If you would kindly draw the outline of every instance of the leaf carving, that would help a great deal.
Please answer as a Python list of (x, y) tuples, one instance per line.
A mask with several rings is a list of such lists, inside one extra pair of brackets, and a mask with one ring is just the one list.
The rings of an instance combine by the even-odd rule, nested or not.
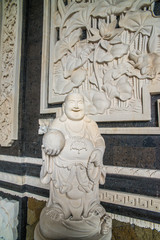
[(135, 11), (141, 9), (142, 7), (146, 7), (150, 6), (154, 1), (155, 3), (155, 0), (150, 1), (152, 0), (136, 0), (132, 2), (134, 3), (133, 4), (130, 10), (131, 11)]
[(67, 37), (61, 40), (57, 41), (56, 46), (55, 44), (54, 60), (55, 63), (59, 60), (65, 55), (66, 55), (69, 49), (71, 52), (71, 48), (79, 41), (79, 38), (81, 34), (81, 30), (79, 29), (78, 29), (73, 32)]
[(109, 62), (113, 60), (114, 59), (112, 55), (111, 56), (110, 52), (107, 52), (101, 49), (98, 50), (97, 58), (97, 62), (100, 63)]
[(76, 87), (80, 86), (83, 81), (85, 80), (86, 76), (86, 71), (82, 69), (78, 69), (72, 72), (71, 77), (66, 79), (63, 77), (63, 73), (61, 64), (59, 61), (59, 65), (58, 63), (55, 70), (55, 79), (53, 89), (55, 93), (61, 94), (63, 95), (70, 92), (74, 87)]
[(146, 35), (150, 36), (151, 29), (153, 22), (153, 18), (151, 14), (151, 12), (147, 11), (146, 12), (142, 11), (137, 11), (139, 12), (128, 12), (123, 19), (120, 20), (119, 24), (120, 26), (133, 32), (137, 32), (136, 31), (140, 32), (144, 35)]
[(109, 45), (108, 41), (104, 40), (101, 40), (101, 44), (100, 42), (102, 48), (105, 50), (108, 50)]
[(76, 87), (80, 86), (83, 81), (85, 80), (86, 76), (86, 71), (80, 68), (81, 69), (77, 69), (77, 70), (72, 72), (71, 78), (71, 82), (73, 82)]
[(119, 58), (127, 54), (128, 53), (129, 45), (127, 44), (116, 44), (118, 45), (113, 45), (110, 51), (110, 52), (114, 58)]
[(129, 45), (125, 44), (121, 44), (113, 45), (108, 44), (108, 52), (105, 51), (101, 49), (98, 50), (97, 58), (97, 62), (101, 63), (106, 62), (110, 62), (127, 54), (128, 53)]
[(95, 35), (88, 38), (89, 43), (90, 42), (97, 42), (102, 38), (98, 35)]
[(151, 35), (148, 42), (148, 49), (150, 53), (158, 51), (157, 50), (157, 48), (159, 43), (160, 29), (158, 27), (154, 26), (153, 25)]
[(94, 8), (94, 4), (91, 4), (86, 7), (81, 9), (78, 13), (74, 14), (74, 15), (71, 20), (67, 25), (66, 31), (68, 36), (72, 31), (73, 31), (78, 28), (80, 28), (85, 27), (90, 29), (90, 27), (88, 26), (91, 13), (92, 12)]
[(59, 12), (62, 18), (63, 18), (66, 12), (66, 7), (65, 9), (64, 1), (62, 0), (58, 0), (58, 6)]
[(84, 64), (87, 60), (92, 50), (92, 48), (86, 45), (83, 46), (78, 48), (73, 51), (72, 54), (68, 55), (65, 59), (62, 59), (62, 63), (63, 67), (64, 77), (67, 78), (71, 75), (73, 71), (83, 66)]
[(99, 30), (96, 28), (90, 28), (90, 32), (94, 35), (98, 35), (99, 37)]
[(59, 12), (57, 11), (55, 14), (53, 20), (54, 18), (53, 22), (54, 20), (54, 26), (56, 27), (60, 27), (61, 23), (61, 16)]

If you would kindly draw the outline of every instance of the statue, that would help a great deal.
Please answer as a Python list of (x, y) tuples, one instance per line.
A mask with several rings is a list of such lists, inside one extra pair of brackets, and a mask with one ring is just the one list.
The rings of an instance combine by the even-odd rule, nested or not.
[(46, 134), (44, 134), (42, 148), (42, 154), (43, 162), (40, 175), (42, 183), (50, 185), (50, 194), (48, 202), (45, 208), (42, 210), (39, 223), (36, 228), (35, 233), (35, 240), (62, 239), (102, 239), (111, 240), (111, 219), (106, 213), (105, 209), (100, 205), (99, 196), (99, 183), (104, 184), (105, 180), (105, 170), (103, 164), (103, 156), (105, 148), (105, 144), (103, 139), (99, 132), (97, 124), (85, 115), (84, 99), (79, 93), (72, 93), (67, 96), (63, 105), (63, 113), (61, 117), (53, 120), (50, 125)]

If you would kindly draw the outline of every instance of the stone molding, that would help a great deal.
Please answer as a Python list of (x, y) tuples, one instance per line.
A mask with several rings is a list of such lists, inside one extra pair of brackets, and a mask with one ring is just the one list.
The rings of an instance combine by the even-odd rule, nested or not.
[(155, 212), (160, 212), (160, 200), (157, 196), (157, 198), (149, 197), (141, 195), (128, 193), (121, 192), (117, 191), (107, 190), (100, 189), (100, 200), (103, 202), (115, 204), (121, 205), (123, 206), (137, 208)]
[(109, 174), (114, 174), (127, 176), (140, 177), (151, 178), (155, 178), (160, 179), (160, 170), (152, 169), (154, 170), (150, 169), (134, 168), (124, 167), (116, 166), (118, 167), (112, 166), (105, 165), (106, 169), (106, 173)]
[[(160, 179), (160, 170), (155, 169), (151, 169), (133, 168), (117, 166), (113, 166), (105, 165), (107, 175), (108, 174), (112, 174), (129, 176), (140, 177), (151, 178)], [(0, 161), (16, 163), (26, 163), (31, 164), (42, 165), (42, 159), (40, 158), (22, 157), (20, 157), (5, 155), (0, 155)]]
[[(121, 205), (124, 206), (137, 208), (155, 212), (159, 212), (160, 210), (160, 199), (158, 198), (153, 197), (149, 197), (142, 195), (127, 193), (117, 191), (107, 190), (100, 189), (100, 200), (103, 202)], [(44, 189), (49, 189), (49, 187), (44, 185), (40, 182), (39, 178), (28, 176), (19, 176), (12, 174), (0, 172), (0, 181), (4, 181), (9, 183), (11, 182), (14, 184), (21, 185), (21, 186), (26, 184), (32, 186), (32, 187), (36, 187)], [(42, 199), (42, 198), (47, 200), (49, 198), (45, 198), (38, 195), (33, 195), (38, 199)], [(23, 196), (28, 196), (28, 192), (24, 192)], [(14, 191), (15, 195), (20, 194), (15, 192)]]
[(18, 114), (19, 92), (20, 65), (21, 55), (21, 45), (22, 23), (22, 10), (23, 0), (16, 0), (8, 1), (2, 0), (1, 6), (2, 16), (1, 34), (0, 57), (0, 67), (1, 65), (0, 74), (0, 110), (1, 114), (0, 119), (0, 146), (11, 146), (14, 140), (18, 139)]
[[(155, 197), (151, 197), (143, 195), (135, 194), (128, 193), (110, 190), (102, 189), (100, 189), (100, 200), (103, 202), (109, 203), (116, 204), (129, 207), (142, 209), (155, 212), (160, 212), (160, 199)], [(0, 172), (0, 181), (2, 181), (22, 186), (24, 185), (28, 185), (33, 187), (37, 187), (43, 189), (49, 189), (49, 186), (46, 186), (41, 183), (39, 178), (30, 176), (20, 176), (13, 174), (2, 172)], [(19, 194), (24, 196), (28, 196), (28, 193), (26, 192), (22, 194), (23, 193), (14, 192), (14, 194), (19, 196)], [(35, 198), (40, 200), (42, 197), (38, 195), (34, 194)], [(47, 200), (49, 198), (42, 198)], [(7, 189), (2, 190), (5, 192), (6, 190)]]
[(0, 196), (0, 223), (1, 221), (0, 228), (0, 239), (4, 239), (13, 240), (17, 239), (18, 235), (17, 229), (18, 223), (18, 222), (19, 202), (14, 200), (3, 199)]

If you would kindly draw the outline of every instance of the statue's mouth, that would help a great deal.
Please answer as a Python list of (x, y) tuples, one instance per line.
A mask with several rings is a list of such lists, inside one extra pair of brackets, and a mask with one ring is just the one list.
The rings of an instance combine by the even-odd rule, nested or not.
[(81, 110), (79, 109), (72, 109), (73, 112), (79, 112)]

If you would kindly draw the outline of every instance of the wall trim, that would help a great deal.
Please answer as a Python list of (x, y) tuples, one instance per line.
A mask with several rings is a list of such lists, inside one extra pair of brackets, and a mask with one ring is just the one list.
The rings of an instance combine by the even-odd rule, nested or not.
[(117, 191), (100, 189), (100, 200), (103, 202), (115, 204), (124, 206), (129, 207), (137, 208), (147, 210), (149, 211), (160, 212), (160, 199), (155, 197), (148, 197), (143, 195), (127, 193)]
[[(160, 212), (160, 199), (156, 197), (151, 197), (143, 195), (136, 194), (110, 190), (106, 189), (100, 189), (100, 200), (103, 202), (121, 205), (123, 206), (136, 208), (143, 209), (149, 211)], [(0, 181), (17, 185), (21, 186), (26, 185), (30, 186), (34, 188), (34, 187), (48, 190), (49, 186), (48, 185), (44, 185), (40, 182), (40, 178), (24, 175), (26, 176), (21, 176), (13, 174), (2, 172), (0, 172)], [(35, 195), (36, 197), (35, 198), (39, 199), (39, 195)], [(24, 193), (24, 197), (26, 193), (27, 192)]]
[[(1, 124), (0, 129), (0, 145), (6, 147), (11, 146), (14, 140), (18, 140), (18, 117), (19, 95), (19, 86), (20, 70), (21, 52), (22, 30), (22, 12), (23, 0), (3, 1), (2, 2), (2, 17), (1, 36), (0, 63), (1, 67), (0, 72), (0, 109), (1, 115), (0, 120)], [(9, 19), (8, 15), (12, 16)], [(8, 24), (10, 27), (9, 29)]]
[[(138, 177), (153, 178), (160, 179), (160, 170), (156, 169), (147, 169), (137, 168), (125, 167), (117, 166), (105, 165), (107, 175), (108, 174), (112, 174), (121, 175)], [(16, 163), (24, 163), (40, 165), (41, 167), (42, 163), (42, 159), (40, 158), (22, 157), (13, 156), (5, 155), (0, 155), (0, 161)]]

